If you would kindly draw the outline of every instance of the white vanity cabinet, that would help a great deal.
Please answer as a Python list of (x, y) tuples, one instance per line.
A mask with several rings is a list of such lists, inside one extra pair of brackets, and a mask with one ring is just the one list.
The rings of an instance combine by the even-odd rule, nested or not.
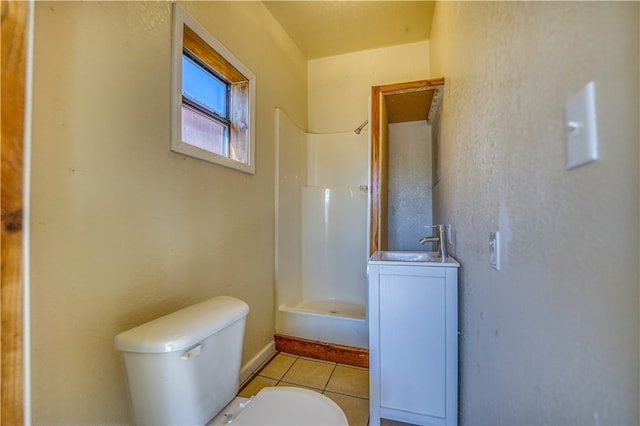
[(382, 256), (385, 252), (376, 252), (368, 262), (368, 290), (370, 378), (370, 425), (380, 425), (380, 417), (414, 424), (457, 425), (458, 396), (458, 262), (449, 256), (446, 262), (405, 260), (416, 257)]

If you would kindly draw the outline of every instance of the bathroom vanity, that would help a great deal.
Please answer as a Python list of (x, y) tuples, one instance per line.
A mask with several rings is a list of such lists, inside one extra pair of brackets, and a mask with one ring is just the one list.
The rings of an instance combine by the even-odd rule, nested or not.
[(443, 263), (436, 252), (390, 252), (378, 251), (371, 256), (368, 263), (369, 352), (370, 360), (370, 425), (379, 425), (382, 418), (414, 424), (457, 425), (458, 396), (458, 261), (448, 256)]

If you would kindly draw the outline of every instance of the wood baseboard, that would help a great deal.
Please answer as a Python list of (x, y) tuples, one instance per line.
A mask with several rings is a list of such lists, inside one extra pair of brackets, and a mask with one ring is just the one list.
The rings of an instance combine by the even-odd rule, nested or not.
[(274, 338), (276, 350), (281, 351), (295, 355), (304, 356), (317, 359), (351, 365), (359, 367), (368, 368), (369, 364), (369, 352), (365, 349), (328, 343), (281, 335), (274, 335)]

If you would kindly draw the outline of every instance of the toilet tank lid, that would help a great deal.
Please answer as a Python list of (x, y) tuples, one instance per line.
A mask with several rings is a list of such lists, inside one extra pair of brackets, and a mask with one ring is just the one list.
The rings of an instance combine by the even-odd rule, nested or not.
[(191, 347), (236, 321), (246, 316), (249, 311), (249, 306), (241, 300), (227, 296), (218, 296), (180, 310), (156, 319), (119, 334), (115, 339), (115, 346), (117, 350), (124, 352), (151, 353), (162, 353), (183, 350)]

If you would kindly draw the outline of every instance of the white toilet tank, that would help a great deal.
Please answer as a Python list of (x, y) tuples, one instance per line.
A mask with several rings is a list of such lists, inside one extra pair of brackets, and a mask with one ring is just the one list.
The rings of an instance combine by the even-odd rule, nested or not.
[(239, 384), (239, 374), (246, 317), (250, 309), (244, 301), (221, 295), (157, 319), (120, 334), (115, 339), (116, 349), (122, 352), (128, 381), (129, 393), (135, 424), (204, 425), (237, 395)]

